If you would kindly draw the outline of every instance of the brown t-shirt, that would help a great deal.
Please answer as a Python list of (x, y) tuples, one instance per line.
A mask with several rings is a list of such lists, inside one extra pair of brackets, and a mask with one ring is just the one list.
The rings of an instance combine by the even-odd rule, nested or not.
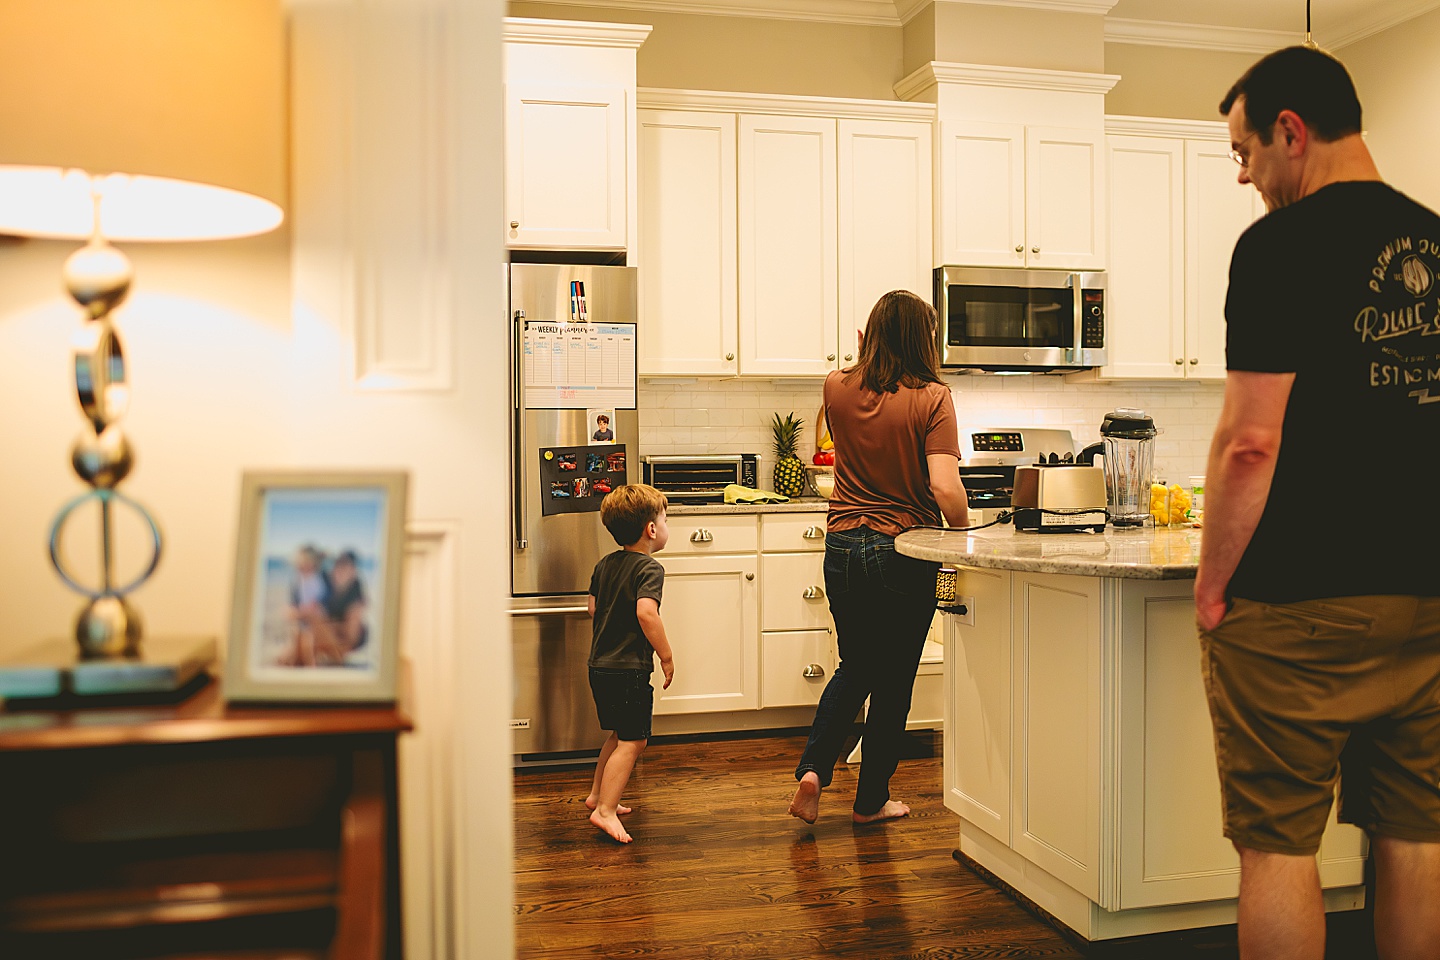
[(825, 381), (824, 394), (827, 421), (836, 446), (835, 485), (828, 512), (827, 527), (835, 531), (866, 527), (895, 536), (914, 525), (938, 525), (941, 521), (940, 509), (931, 491), (926, 456), (939, 453), (960, 457), (956, 419), (951, 391), (943, 384), (931, 383), (917, 389), (902, 386), (894, 393), (873, 393), (862, 388), (858, 377), (849, 385), (844, 382), (845, 372), (832, 372)]

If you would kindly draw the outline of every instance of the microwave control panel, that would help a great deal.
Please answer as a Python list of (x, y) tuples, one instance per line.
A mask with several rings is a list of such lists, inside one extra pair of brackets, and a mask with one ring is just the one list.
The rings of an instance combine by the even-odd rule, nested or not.
[(1084, 289), (1082, 293), (1082, 349), (1101, 349), (1105, 348), (1104, 291), (1097, 289)]

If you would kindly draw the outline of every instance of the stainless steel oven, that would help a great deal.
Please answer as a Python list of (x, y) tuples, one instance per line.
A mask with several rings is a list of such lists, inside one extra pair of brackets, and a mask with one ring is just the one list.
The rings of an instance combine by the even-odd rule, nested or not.
[(939, 316), (938, 340), (942, 367), (998, 372), (1044, 372), (1091, 368), (1106, 364), (1105, 273), (946, 266), (934, 270), (935, 307)]

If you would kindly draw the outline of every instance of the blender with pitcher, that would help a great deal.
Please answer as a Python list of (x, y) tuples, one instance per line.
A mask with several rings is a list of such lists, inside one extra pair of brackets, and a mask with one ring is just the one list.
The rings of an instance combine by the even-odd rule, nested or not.
[(1150, 494), (1154, 460), (1154, 441), (1158, 432), (1151, 417), (1141, 410), (1130, 408), (1118, 408), (1105, 416), (1100, 431), (1101, 440), (1084, 448), (1076, 458), (1078, 463), (1092, 463), (1097, 454), (1103, 456), (1103, 467), (1111, 525), (1118, 527), (1139, 527), (1150, 515)]

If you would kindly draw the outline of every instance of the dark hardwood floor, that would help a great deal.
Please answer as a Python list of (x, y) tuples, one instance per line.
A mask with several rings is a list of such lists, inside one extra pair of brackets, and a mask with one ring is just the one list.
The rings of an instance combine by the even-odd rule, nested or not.
[[(936, 734), (920, 733), (916, 752), (929, 755), (903, 761), (892, 783), (892, 795), (912, 805), (911, 817), (888, 824), (858, 827), (849, 820), (857, 769), (840, 763), (813, 827), (786, 815), (803, 736), (650, 743), (624, 798), (636, 811), (624, 819), (636, 842), (619, 846), (589, 825), (584, 803), (594, 766), (518, 769), (515, 776), (517, 956), (523, 960), (557, 960), (589, 957), (682, 960), (783, 960), (830, 957), (935, 960), (1092, 957), (1232, 960), (1235, 956), (1233, 928), (1141, 940), (1095, 950), (1072, 941), (954, 859), (959, 821), (941, 802), (941, 765)], [(1362, 957), (1335, 940), (1330, 957)]]

